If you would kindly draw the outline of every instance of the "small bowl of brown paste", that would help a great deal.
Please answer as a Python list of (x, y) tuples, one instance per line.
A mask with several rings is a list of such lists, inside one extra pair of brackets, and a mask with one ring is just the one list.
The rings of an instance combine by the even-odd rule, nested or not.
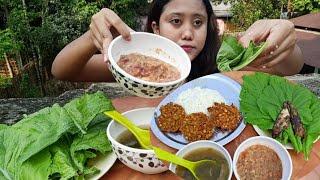
[(152, 98), (160, 97), (166, 95), (184, 83), (190, 72), (191, 68), (191, 62), (187, 53), (178, 45), (172, 41), (164, 37), (155, 34), (142, 32), (131, 32), (131, 41), (126, 41), (120, 35), (112, 41), (108, 49), (108, 61), (107, 59), (108, 66), (116, 81), (121, 84), (124, 89), (133, 94), (141, 97)]
[(268, 137), (256, 136), (248, 139), (241, 143), (237, 149), (234, 155), (233, 162), (233, 168), (235, 176), (238, 180), (268, 180), (272, 179), (277, 180), (286, 180), (291, 178), (292, 170), (292, 161), (290, 155), (284, 146), (276, 140)]

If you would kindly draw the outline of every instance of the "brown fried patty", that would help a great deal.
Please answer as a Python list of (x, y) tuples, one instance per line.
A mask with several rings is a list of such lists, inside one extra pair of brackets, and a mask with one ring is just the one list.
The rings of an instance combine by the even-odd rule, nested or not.
[(209, 139), (213, 136), (213, 132), (214, 130), (212, 121), (209, 119), (207, 115), (201, 112), (199, 113), (193, 113), (189, 115), (187, 115), (185, 119), (182, 123), (182, 125), (180, 129), (184, 137), (189, 141), (205, 140)]
[(179, 131), (182, 122), (185, 119), (186, 115), (185, 111), (183, 107), (177, 104), (175, 104), (171, 102), (163, 106), (161, 106), (160, 110), (161, 114), (158, 118), (158, 125), (161, 130), (165, 132), (175, 132)]
[(214, 103), (214, 106), (210, 107), (207, 109), (209, 114), (210, 119), (213, 121), (214, 126), (222, 129), (223, 130), (231, 131), (236, 129), (241, 119), (240, 113), (238, 109), (233, 104), (231, 105), (227, 105), (224, 103)]

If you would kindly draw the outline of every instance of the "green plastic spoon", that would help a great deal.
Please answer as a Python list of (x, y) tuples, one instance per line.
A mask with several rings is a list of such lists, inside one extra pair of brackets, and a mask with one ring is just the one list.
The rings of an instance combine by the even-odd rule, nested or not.
[[(131, 132), (132, 132), (142, 147), (146, 149), (153, 149), (155, 153), (159, 159), (165, 160), (184, 167), (188, 169), (193, 175), (196, 179), (200, 179), (204, 175), (201, 173), (196, 173), (199, 171), (195, 171), (199, 168), (206, 169), (208, 169), (209, 173), (212, 174), (220, 174), (220, 170), (221, 168), (220, 164), (215, 161), (211, 160), (202, 160), (194, 162), (189, 161), (177, 156), (176, 155), (151, 145), (150, 136), (150, 132), (147, 130), (142, 129), (138, 127), (134, 124), (127, 118), (118, 112), (114, 110), (112, 111), (108, 111), (104, 112), (104, 114), (121, 124), (125, 127)], [(207, 167), (213, 167), (211, 166), (215, 166), (218, 168), (212, 169)]]
[[(194, 162), (184, 159), (180, 157), (169, 152), (168, 152), (156, 147), (152, 147), (155, 153), (159, 159), (168, 161), (186, 168), (192, 173), (195, 178), (199, 180), (202, 179), (211, 179), (215, 179), (220, 176), (221, 165), (215, 161), (213, 160), (202, 160)], [(203, 169), (200, 173), (199, 169)], [(215, 166), (217, 168), (211, 168)]]
[(138, 127), (134, 124), (127, 118), (118, 112), (114, 110), (112, 111), (107, 111), (103, 113), (108, 116), (117, 122), (121, 124), (125, 127), (131, 132), (132, 132), (134, 136), (135, 136), (142, 148), (147, 149), (152, 149), (150, 138), (150, 132), (147, 130), (142, 129)]

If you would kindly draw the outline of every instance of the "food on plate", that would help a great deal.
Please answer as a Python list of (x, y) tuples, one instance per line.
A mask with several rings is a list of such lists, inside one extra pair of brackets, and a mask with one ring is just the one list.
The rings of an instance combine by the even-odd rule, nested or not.
[(272, 135), (273, 139), (274, 138), (278, 137), (283, 130), (288, 128), (290, 124), (290, 119), (289, 106), (288, 101), (285, 101), (283, 104), (282, 109), (279, 114), (273, 126)]
[(291, 143), (296, 152), (303, 152), (305, 159), (308, 159), (314, 143), (317, 141), (320, 134), (320, 113), (319, 109), (320, 105), (320, 99), (308, 89), (300, 85), (289, 82), (287, 79), (278, 76), (261, 73), (254, 73), (256, 74), (245, 76), (243, 79), (243, 83), (240, 95), (240, 110), (244, 118), (245, 122), (256, 126), (262, 130), (272, 132), (275, 123), (279, 123), (278, 116), (283, 109), (283, 103), (288, 101), (290, 118), (290, 123), (287, 128), (282, 130), (276, 139), (283, 144)]
[(62, 107), (57, 104), (40, 110), (32, 114), (25, 116), (22, 120), (11, 126), (0, 126), (0, 159), (6, 161), (0, 161), (0, 179), (18, 179), (22, 180), (37, 179), (69, 179), (78, 178), (83, 179), (87, 176), (97, 173), (99, 170), (93, 166), (89, 166), (88, 160), (94, 158), (100, 153), (105, 155), (112, 150), (106, 135), (105, 130), (110, 120), (100, 113), (114, 109), (110, 100), (101, 91), (93, 94), (86, 94), (79, 98), (73, 100)]
[(186, 116), (186, 115), (185, 111), (183, 107), (177, 104), (173, 103), (168, 103), (160, 108), (161, 115), (158, 118), (158, 125), (161, 130), (165, 132), (175, 132), (179, 131), (180, 127)]
[[(223, 155), (223, 154), (214, 149), (210, 148), (200, 148), (195, 150), (194, 150), (185, 155), (183, 158), (192, 161), (197, 161), (206, 159), (213, 160), (217, 162), (218, 166), (199, 166), (201, 167), (196, 169), (196, 174), (199, 174), (201, 179), (212, 179), (223, 180), (227, 179), (230, 171), (227, 160)], [(191, 172), (187, 169), (183, 167), (177, 165), (175, 173), (184, 179), (188, 180), (191, 179), (195, 179)]]
[(281, 179), (282, 177), (282, 164), (280, 159), (276, 152), (270, 148), (266, 146), (262, 145), (252, 145), (240, 153), (238, 160), (236, 164), (237, 171), (241, 179), (245, 180), (248, 179), (270, 180), (271, 179)]
[(294, 134), (302, 138), (305, 136), (305, 130), (301, 121), (300, 117), (296, 108), (290, 103), (287, 104), (289, 104), (290, 118), (291, 122), (293, 126)]
[(208, 115), (207, 108), (211, 106), (216, 102), (217, 102), (221, 103), (226, 101), (225, 100), (221, 94), (218, 91), (206, 88), (196, 87), (195, 88), (191, 88), (184, 91), (180, 93), (175, 101), (175, 103), (179, 104), (180, 105), (184, 108), (186, 113), (189, 114), (193, 113), (202, 112)]
[(198, 87), (194, 87), (181, 92), (178, 96), (176, 100), (160, 107), (160, 114), (157, 118), (157, 125), (161, 131), (166, 132), (182, 133), (184, 138), (189, 141), (206, 140), (210, 139), (218, 128), (224, 131), (232, 131), (236, 129), (240, 122), (241, 118), (239, 110), (233, 104), (229, 105), (225, 104), (225, 100), (218, 91), (210, 89)]
[[(135, 137), (130, 131), (126, 129), (126, 130), (119, 135), (116, 140), (118, 143), (119, 141), (119, 143), (132, 148), (143, 149), (139, 142), (138, 141)], [(147, 126), (140, 126), (141, 129), (149, 129), (149, 127)]]
[(185, 116), (187, 117), (182, 122), (180, 129), (183, 135), (188, 141), (207, 140), (211, 138), (213, 134), (214, 130), (213, 124), (211, 120), (209, 119), (207, 115), (201, 112), (197, 113), (193, 113), (189, 115)]
[(233, 105), (228, 105), (224, 103), (214, 103), (214, 105), (208, 108), (208, 110), (209, 116), (212, 122), (214, 127), (220, 128), (222, 130), (232, 131), (236, 129), (240, 122), (241, 118), (239, 110), (232, 104)]
[(121, 55), (120, 58), (117, 63), (119, 66), (121, 68), (129, 74), (140, 79), (151, 82), (155, 82), (160, 83), (178, 80), (180, 77), (180, 73), (178, 69), (172, 65), (170, 64), (150, 56), (146, 56), (138, 53), (132, 53), (125, 55)]

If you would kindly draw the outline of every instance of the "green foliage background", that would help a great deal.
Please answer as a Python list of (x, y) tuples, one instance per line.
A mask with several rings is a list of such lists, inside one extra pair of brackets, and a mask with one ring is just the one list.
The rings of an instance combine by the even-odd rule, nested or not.
[(292, 10), (299, 13), (300, 15), (315, 12), (319, 12), (320, 8), (320, 0), (240, 0), (242, 1), (236, 0), (212, 0), (213, 4), (228, 3), (232, 4), (231, 10), (233, 15), (232, 18), (232, 22), (236, 24), (241, 30), (245, 30), (247, 28), (256, 21), (260, 19), (276, 19), (280, 18), (281, 11), (286, 11), (289, 5), (292, 9)]
[(306, 13), (312, 12), (313, 13), (320, 12), (320, 0), (292, 0), (293, 7), (295, 11)]
[[(103, 8), (109, 8), (115, 11), (131, 28), (135, 29), (140, 26), (138, 19), (141, 16), (146, 14), (148, 4), (146, 0), (27, 0), (0, 0), (0, 61), (4, 59), (3, 54), (5, 53), (9, 55), (14, 59), (22, 61), (18, 63), (23, 66), (32, 62), (35, 66), (37, 72), (38, 86), (43, 89), (43, 85), (47, 79), (45, 74), (50, 74), (51, 65), (55, 57), (61, 50), (65, 46), (88, 30), (92, 15), (98, 12)], [(45, 95), (45, 91), (40, 94)]]

